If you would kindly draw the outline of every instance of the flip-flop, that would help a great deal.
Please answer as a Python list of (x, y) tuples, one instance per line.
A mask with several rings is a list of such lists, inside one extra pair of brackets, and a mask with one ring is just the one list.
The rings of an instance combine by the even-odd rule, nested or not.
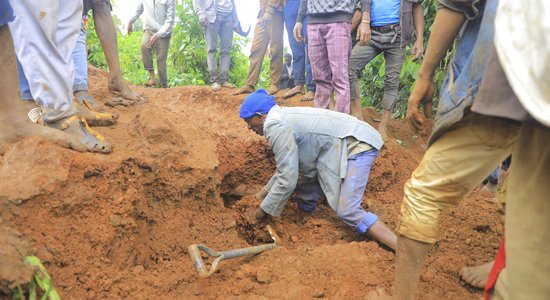
[[(112, 145), (100, 134), (96, 131), (90, 128), (86, 122), (85, 118), (79, 118), (75, 115), (65, 119), (65, 120), (50, 124), (50, 126), (61, 130), (71, 135), (75, 136), (80, 135), (78, 138), (81, 143), (86, 146), (87, 150), (90, 152), (107, 154), (112, 151)], [(79, 130), (81, 133), (79, 134)], [(85, 134), (82, 136), (81, 134)]]

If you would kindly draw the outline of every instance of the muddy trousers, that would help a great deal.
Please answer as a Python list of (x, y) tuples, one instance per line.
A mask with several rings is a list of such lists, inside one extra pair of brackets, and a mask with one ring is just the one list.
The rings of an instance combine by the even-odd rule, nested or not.
[(260, 17), (256, 23), (249, 59), (250, 66), (249, 64), (248, 76), (245, 84), (254, 87), (257, 85), (262, 66), (262, 63), (267, 51), (268, 45), (270, 49), (270, 81), (272, 85), (278, 86), (281, 78), (283, 65), (283, 38), (284, 24), (282, 11), (274, 11), (270, 25), (267, 28), (261, 24), (262, 20)]
[(512, 155), (512, 166), (509, 173), (506, 198), (505, 234), (506, 266), (500, 274), (495, 287), (494, 299), (550, 299), (550, 286), (549, 282), (550, 274), (550, 230), (550, 165), (550, 129), (523, 124), (520, 130), (517, 142)]
[[(379, 153), (375, 148), (371, 150), (359, 153), (348, 158), (348, 163), (346, 177), (342, 183), (336, 212), (338, 217), (347, 225), (353, 228), (360, 234), (365, 234), (378, 219), (376, 215), (370, 212), (365, 211), (361, 206), (362, 202), (362, 197), (367, 186), (370, 170)], [(295, 191), (297, 200), (298, 208), (306, 212), (312, 212), (316, 209), (318, 201), (322, 193), (319, 183), (316, 179), (312, 181), (299, 183)]]
[(409, 238), (426, 243), (435, 243), (437, 239), (438, 223), (441, 211), (455, 205), (484, 180), (495, 168), (499, 164), (511, 154), (519, 132), (519, 124), (501, 119), (482, 115), (470, 112), (465, 115), (463, 119), (452, 128), (442, 134), (427, 150), (419, 165), (406, 183), (404, 189), (404, 198), (401, 207), (401, 214), (397, 229), (398, 233)]
[(160, 87), (167, 87), (167, 66), (166, 62), (171, 36), (160, 38), (157, 41), (152, 47), (149, 47), (148, 42), (155, 33), (149, 30), (144, 30), (142, 37), (141, 50), (144, 69), (150, 71), (154, 71), (153, 58), (153, 51), (157, 52), (156, 53), (156, 58)]
[[(31, 94), (34, 99), (42, 108), (43, 112), (42, 119), (47, 123), (51, 123), (63, 118), (69, 117), (76, 113), (72, 106), (74, 74), (74, 67), (72, 55), (79, 34), (82, 12), (82, 2), (66, 0), (46, 0), (42, 1), (20, 0), (10, 2), (17, 18), (9, 24), (12, 34), (17, 57), (21, 64), (22, 69), (28, 81)], [(36, 12), (41, 12), (39, 16)]]

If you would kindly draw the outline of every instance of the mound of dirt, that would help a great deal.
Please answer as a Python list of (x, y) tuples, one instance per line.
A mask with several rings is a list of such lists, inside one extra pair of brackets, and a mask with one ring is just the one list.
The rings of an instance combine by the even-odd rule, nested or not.
[[(72, 152), (40, 139), (28, 139), (7, 147), (0, 166), (0, 199), (5, 223), (27, 236), (52, 277), (61, 296), (68, 299), (140, 299), (163, 298), (167, 299), (222, 298), (247, 299), (280, 298), (360, 298), (380, 288), (390, 290), (393, 278), (394, 254), (359, 235), (341, 223), (328, 205), (322, 205), (301, 227), (295, 223), (295, 203), (292, 197), (282, 217), (272, 219), (272, 225), (282, 239), (284, 246), (256, 256), (223, 261), (218, 272), (208, 278), (200, 278), (187, 253), (189, 244), (202, 243), (216, 250), (227, 250), (271, 242), (265, 227), (250, 223), (251, 214), (259, 203), (253, 195), (270, 177), (274, 169), (273, 157), (265, 140), (248, 130), (237, 112), (243, 96), (231, 96), (231, 89), (214, 93), (207, 87), (181, 87), (169, 89), (138, 89), (150, 99), (148, 103), (130, 107), (117, 107), (112, 110), (120, 115), (118, 125), (108, 128), (96, 128), (115, 145), (113, 154), (105, 155)], [(473, 265), (491, 260), (496, 253), (502, 234), (492, 194), (476, 190), (458, 206), (443, 214), (440, 239), (430, 254), (419, 288), (422, 298), (480, 298), (481, 291), (469, 288), (459, 279), (458, 271), (465, 265)], [(391, 120), (389, 133), (391, 138), (372, 169), (363, 204), (394, 229), (403, 195), (403, 186), (423, 154), (426, 135), (415, 136), (402, 120)], [(91, 95), (101, 103), (114, 97), (107, 91), (105, 72), (93, 68), (90, 73)], [(313, 105), (300, 102), (297, 96), (286, 100), (276, 98), (281, 105)], [(3, 265), (0, 279), (9, 279), (9, 274), (19, 266)], [(363, 113), (370, 124), (381, 117), (367, 108)]]

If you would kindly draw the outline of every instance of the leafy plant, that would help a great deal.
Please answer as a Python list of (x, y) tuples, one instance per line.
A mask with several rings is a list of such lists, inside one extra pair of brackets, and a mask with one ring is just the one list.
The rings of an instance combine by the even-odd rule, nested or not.
[[(29, 300), (34, 300), (38, 299), (45, 300), (47, 299), (52, 300), (59, 300), (61, 299), (54, 287), (50, 276), (47, 272), (45, 268), (38, 257), (34, 256), (25, 256), (25, 262), (30, 265), (36, 267), (36, 273), (35, 271), (32, 281), (28, 285), (25, 291), (22, 286), (18, 286), (17, 290), (15, 291), (12, 299), (17, 300), (22, 299), (26, 299), (27, 294)], [(40, 298), (37, 297), (41, 294)]]
[[(176, 8), (176, 22), (172, 32), (167, 61), (168, 73), (168, 87), (184, 85), (202, 85), (209, 84), (209, 75), (206, 56), (206, 45), (202, 28), (194, 12), (191, 0), (177, 1)], [(125, 79), (135, 84), (141, 85), (149, 79), (147, 73), (143, 68), (141, 54), (141, 35), (139, 31), (143, 26), (137, 22), (134, 27), (135, 31), (132, 35), (124, 35), (117, 31), (117, 37), (120, 63)], [(249, 39), (234, 34), (233, 46), (231, 50), (231, 60), (229, 81), (237, 85), (242, 85), (246, 79), (248, 68), (248, 58), (243, 52), (243, 48), (249, 43)], [(94, 29), (93, 18), (90, 18), (87, 34), (88, 56), (89, 62), (95, 66), (107, 70), (107, 64), (100, 44)], [(270, 85), (263, 80), (268, 76), (269, 68), (265, 68), (265, 59), (259, 86), (264, 87)]]

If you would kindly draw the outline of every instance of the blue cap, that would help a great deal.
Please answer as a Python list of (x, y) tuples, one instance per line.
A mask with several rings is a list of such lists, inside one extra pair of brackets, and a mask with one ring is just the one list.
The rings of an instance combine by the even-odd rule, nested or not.
[(244, 119), (251, 118), (257, 113), (266, 114), (276, 103), (273, 96), (268, 96), (266, 90), (262, 89), (258, 89), (258, 90), (248, 95), (244, 100), (240, 108), (240, 117)]

